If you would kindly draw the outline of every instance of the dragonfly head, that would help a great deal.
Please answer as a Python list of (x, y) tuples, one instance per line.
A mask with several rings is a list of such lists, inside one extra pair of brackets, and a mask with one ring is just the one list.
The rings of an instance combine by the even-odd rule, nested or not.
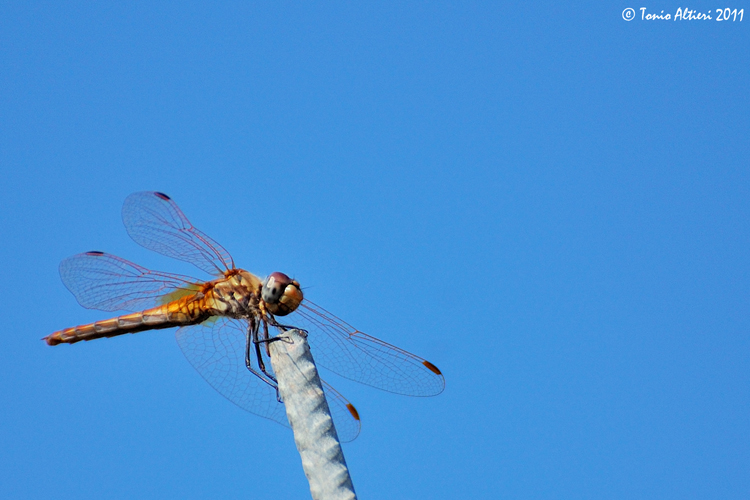
[(261, 298), (265, 303), (268, 311), (277, 316), (283, 316), (295, 311), (304, 298), (298, 282), (279, 272), (274, 272), (264, 280), (261, 291)]

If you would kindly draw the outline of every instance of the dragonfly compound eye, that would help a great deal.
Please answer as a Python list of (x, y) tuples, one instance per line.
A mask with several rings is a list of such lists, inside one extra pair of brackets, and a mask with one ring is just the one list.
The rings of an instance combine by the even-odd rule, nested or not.
[(304, 298), (298, 282), (279, 272), (274, 272), (267, 278), (262, 287), (261, 296), (267, 307), (270, 312), (275, 315), (283, 316), (295, 311)]
[(264, 302), (268, 304), (273, 304), (278, 303), (286, 288), (292, 281), (289, 277), (282, 273), (278, 272), (274, 272), (266, 279), (262, 287), (261, 296)]

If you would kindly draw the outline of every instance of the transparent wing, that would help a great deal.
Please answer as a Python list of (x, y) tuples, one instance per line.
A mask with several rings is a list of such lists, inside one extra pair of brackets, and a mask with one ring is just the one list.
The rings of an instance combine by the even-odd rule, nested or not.
[(72, 256), (62, 261), (59, 267), (60, 275), (63, 282), (83, 307), (108, 311), (117, 311), (121, 310), (136, 311), (153, 307), (165, 302), (166, 298), (183, 291), (192, 293), (197, 290), (196, 280), (190, 277), (148, 270), (136, 264), (110, 254), (92, 251)]
[[(241, 408), (259, 416), (272, 420), (285, 426), (289, 426), (284, 405), (277, 400), (277, 394), (275, 386), (249, 371), (245, 364), (245, 346), (248, 324), (243, 320), (220, 318), (213, 322), (179, 328), (176, 335), (178, 344), (188, 360), (207, 382), (223, 396)], [(324, 384), (327, 399), (340, 440), (345, 442), (353, 440), (359, 433), (359, 420), (355, 418), (356, 412), (347, 400), (331, 387)], [(272, 374), (271, 361), (265, 358), (264, 362), (268, 371)]]
[(124, 224), (128, 233), (134, 241), (146, 248), (176, 259), (188, 262), (213, 275), (235, 267), (232, 258), (222, 246), (193, 226), (174, 201), (165, 194), (156, 192), (138, 192), (127, 197), (123, 205), (122, 214)]
[(433, 396), (442, 392), (445, 384), (443, 375), (433, 364), (406, 351), (361, 332), (320, 307), (305, 299), (296, 312), (290, 315), (288, 320), (295, 326), (308, 330), (309, 334), (308, 338), (313, 356), (318, 364), (345, 378), (390, 392), (412, 396)]
[(361, 427), (360, 419), (357, 411), (351, 403), (328, 383), (321, 379), (326, 398), (337, 433), (338, 437), (341, 442), (349, 442), (354, 440), (359, 434)]

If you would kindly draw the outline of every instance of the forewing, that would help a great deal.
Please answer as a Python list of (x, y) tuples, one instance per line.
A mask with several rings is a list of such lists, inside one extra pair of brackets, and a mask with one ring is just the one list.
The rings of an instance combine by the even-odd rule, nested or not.
[(289, 319), (294, 326), (309, 330), (308, 338), (313, 356), (318, 364), (345, 378), (390, 392), (412, 396), (433, 396), (442, 392), (445, 384), (443, 375), (433, 364), (406, 351), (363, 333), (306, 299)]
[[(235, 320), (227, 318), (220, 318), (215, 321), (180, 328), (176, 335), (178, 343), (187, 359), (206, 381), (223, 396), (241, 408), (252, 413), (289, 427), (284, 405), (278, 401), (275, 385), (270, 383), (249, 371), (245, 363), (246, 332), (249, 325), (243, 320)], [(354, 418), (356, 411), (340, 394), (328, 385), (324, 384), (327, 400), (341, 441), (352, 441), (359, 432), (359, 420)], [(271, 364), (262, 348), (264, 363), (269, 373), (273, 374)], [(253, 368), (258, 371), (257, 360), (253, 359)], [(252, 348), (251, 355), (255, 358), (255, 352)]]
[(136, 311), (156, 306), (164, 302), (166, 297), (181, 291), (191, 292), (196, 289), (196, 280), (186, 276), (152, 271), (113, 255), (100, 252), (86, 252), (68, 258), (62, 261), (59, 267), (60, 275), (63, 282), (83, 307), (108, 311), (117, 311), (121, 310)]
[(127, 231), (133, 240), (144, 247), (170, 257), (188, 262), (213, 275), (223, 272), (234, 267), (232, 258), (222, 246), (193, 226), (174, 201), (165, 194), (156, 192), (138, 192), (126, 197), (122, 211), (123, 221)]

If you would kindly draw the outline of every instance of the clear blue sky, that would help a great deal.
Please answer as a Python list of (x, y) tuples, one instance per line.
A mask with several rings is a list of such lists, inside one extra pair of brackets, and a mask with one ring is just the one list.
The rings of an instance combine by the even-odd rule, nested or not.
[[(120, 220), (121, 203), (132, 191), (159, 190), (173, 197), (197, 226), (230, 250), (239, 266), (262, 275), (279, 270), (298, 278), (310, 298), (363, 330), (421, 355), (443, 369), (447, 384), (443, 395), (424, 399), (395, 396), (328, 375), (328, 380), (358, 406), (363, 422), (362, 435), (343, 449), (362, 499), (551, 498), (747, 498), (750, 494), (750, 173), (750, 9), (740, 21), (640, 21), (640, 4), (394, 3), (375, 6), (277, 4), (185, 5), (3, 2), (0, 10), (0, 259), (4, 286), (0, 389), (0, 497), (32, 499), (307, 498), (309, 493), (290, 431), (236, 408), (211, 389), (184, 359), (169, 330), (52, 348), (39, 339), (58, 329), (108, 317), (80, 307), (58, 279), (58, 262), (80, 251), (105, 250), (158, 270), (196, 274), (189, 266), (147, 251), (129, 240)], [(675, 12), (681, 3), (647, 4), (649, 11)], [(692, 7), (703, 12), (720, 6), (701, 1)], [(636, 9), (636, 20), (622, 20), (625, 7)]]

